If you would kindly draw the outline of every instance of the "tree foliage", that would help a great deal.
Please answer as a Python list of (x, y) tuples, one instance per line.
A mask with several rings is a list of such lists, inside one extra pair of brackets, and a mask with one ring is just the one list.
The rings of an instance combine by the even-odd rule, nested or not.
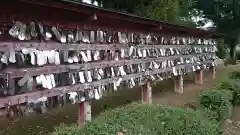
[(212, 20), (215, 24), (217, 28), (217, 32), (223, 33), (225, 35), (224, 39), (225, 43), (229, 45), (230, 49), (230, 54), (233, 58), (236, 45), (240, 43), (240, 24), (239, 26), (240, 20), (240, 1), (238, 0), (197, 0), (196, 3), (196, 8), (203, 11), (203, 14), (208, 18)]
[(216, 120), (221, 123), (221, 124), (225, 122), (226, 119), (230, 116), (231, 110), (232, 105), (231, 104), (233, 96), (232, 92), (231, 91), (219, 90), (214, 90), (210, 91), (205, 91), (201, 93), (200, 98), (200, 103), (203, 108), (209, 110), (214, 113), (208, 115), (210, 116), (206, 115), (210, 118), (208, 119)]
[[(150, 18), (157, 20), (164, 21), (176, 24), (187, 24), (191, 26), (194, 26), (190, 17), (191, 16), (190, 7), (192, 7), (192, 3), (191, 0), (131, 0), (131, 2), (128, 0), (117, 0), (126, 4), (119, 4), (123, 6), (119, 7), (114, 7), (115, 9), (120, 9), (120, 10), (124, 9), (124, 11), (131, 13), (137, 14), (137, 15), (145, 17)], [(109, 6), (105, 5), (103, 6), (107, 7)], [(126, 1), (128, 2), (123, 2)]]
[[(193, 5), (192, 0), (88, 0), (91, 1), (97, 1), (97, 2), (102, 4), (104, 8), (111, 9), (134, 14), (144, 17), (150, 18), (162, 21), (165, 21), (176, 24), (182, 24), (195, 27), (195, 23), (193, 23), (191, 19), (191, 14), (192, 16), (190, 9)], [(72, 0), (81, 2), (84, 0)]]
[(155, 19), (156, 20), (160, 20), (168, 22), (175, 23), (179, 22), (180, 17), (178, 16), (180, 12), (179, 11), (179, 1), (177, 0), (167, 0), (169, 1), (163, 0), (154, 0), (147, 6), (143, 6), (141, 10), (140, 7), (137, 11), (136, 9), (136, 13), (140, 14), (149, 18)]

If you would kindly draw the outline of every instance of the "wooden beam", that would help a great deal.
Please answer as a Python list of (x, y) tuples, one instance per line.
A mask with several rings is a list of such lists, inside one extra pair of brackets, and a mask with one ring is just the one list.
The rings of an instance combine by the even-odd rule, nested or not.
[(216, 77), (216, 67), (214, 66), (211, 67), (212, 74), (212, 78), (215, 79)]
[(152, 104), (152, 89), (150, 83), (148, 83), (144, 85), (141, 87), (142, 102), (142, 103), (151, 104)]
[[(27, 102), (27, 99), (37, 99), (43, 97), (43, 96), (47, 97), (51, 97), (60, 95), (66, 93), (75, 91), (82, 91), (83, 89), (87, 89), (99, 86), (100, 85), (105, 85), (110, 83), (114, 80), (120, 79), (118, 78), (120, 77), (116, 77), (112, 78), (108, 78), (97, 81), (94, 81), (90, 83), (78, 84), (77, 84), (73, 86), (66, 86), (49, 89), (48, 89), (41, 91), (37, 91), (29, 93), (26, 93), (18, 95), (11, 96), (0, 98), (0, 108), (4, 107), (4, 104), (7, 103), (9, 102), (7, 101), (11, 101), (11, 104), (14, 105), (19, 103), (23, 103)], [(153, 71), (151, 71), (147, 73), (145, 72), (141, 72), (134, 74), (129, 74), (122, 77), (122, 81), (129, 80), (134, 77), (136, 78), (148, 75), (152, 75), (161, 73), (165, 72), (169, 72), (172, 71), (172, 67), (164, 69), (160, 69)], [(179, 65), (181, 66), (175, 67), (178, 68), (183, 68), (183, 65)]]
[(198, 84), (203, 84), (203, 70), (197, 70), (195, 73), (195, 83)]
[(181, 75), (177, 75), (179, 76), (175, 76), (174, 79), (174, 92), (179, 94), (183, 94), (183, 76)]
[(46, 65), (42, 67), (28, 68), (20, 68), (22, 69), (16, 68), (9, 68), (5, 70), (0, 71), (0, 78), (4, 78), (7, 76), (11, 77), (12, 78), (16, 78), (25, 76), (26, 73), (30, 74), (31, 76), (35, 76), (43, 74), (51, 74), (56, 73), (69, 72), (72, 70), (88, 70), (94, 68), (103, 68), (111, 66), (119, 66), (133, 64), (137, 64), (144, 63), (152, 61), (160, 62), (166, 60), (173, 60), (178, 59), (181, 57), (179, 56), (168, 56), (170, 57), (154, 58), (137, 59), (133, 59), (129, 60), (125, 59), (117, 61), (114, 60), (110, 61), (104, 61), (88, 63), (79, 64), (61, 65)]
[(78, 120), (78, 126), (79, 128), (83, 128), (86, 123), (87, 122), (91, 121), (91, 102), (89, 101), (83, 101), (85, 102), (81, 102), (77, 105), (79, 105)]

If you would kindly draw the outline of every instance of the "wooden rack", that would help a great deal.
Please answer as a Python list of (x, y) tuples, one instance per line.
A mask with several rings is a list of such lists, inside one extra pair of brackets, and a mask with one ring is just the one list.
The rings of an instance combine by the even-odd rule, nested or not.
[[(151, 33), (155, 35), (165, 36), (190, 37), (206, 39), (214, 39), (220, 36), (214, 33), (193, 28), (189, 28), (152, 20), (102, 9), (83, 4), (77, 4), (61, 1), (48, 1), (26, 0), (10, 0), (2, 3), (4, 8), (0, 9), (0, 23), (1, 27), (5, 27), (15, 20), (19, 20), (24, 22), (33, 21), (40, 22), (44, 25), (50, 27), (57, 25), (59, 28), (70, 29), (74, 29), (114, 31), (141, 33)], [(0, 71), (0, 78), (9, 80), (10, 89), (14, 89), (14, 79), (18, 78), (22, 78), (27, 75), (33, 77), (44, 74), (53, 74), (67, 72), (71, 72), (80, 70), (84, 71), (96, 68), (116, 67), (126, 65), (154, 62), (162, 62), (168, 60), (176, 60), (182, 58), (191, 58), (196, 56), (211, 55), (215, 55), (216, 52), (212, 51), (185, 55), (180, 54), (178, 55), (149, 58), (124, 58), (117, 61), (115, 60), (105, 60), (71, 64), (62, 63), (59, 65), (51, 64), (26, 68), (13, 68), (8, 67)], [(199, 66), (206, 66), (212, 69), (215, 77), (215, 68), (214, 59), (211, 58), (204, 61), (198, 61), (198, 63), (191, 63), (177, 64), (173, 67), (160, 68), (155, 70), (145, 70), (147, 71), (131, 74), (126, 74), (125, 76), (106, 78), (99, 80), (86, 83), (57, 87), (40, 91), (35, 89), (31, 92), (15, 95), (3, 97), (0, 97), (0, 108), (22, 104), (32, 100), (41, 98), (42, 97), (53, 97), (72, 92), (76, 92), (83, 91), (87, 89), (92, 89), (100, 85), (105, 85), (111, 83), (121, 77), (123, 81), (133, 78), (145, 77), (148, 78), (148, 76), (168, 72), (172, 73), (174, 68), (178, 70), (184, 69), (188, 67)], [(37, 50), (75, 51), (84, 51), (89, 50), (94, 51), (99, 50), (118, 50), (132, 46), (141, 49), (153, 49), (176, 48), (180, 49), (184, 48), (201, 47), (199, 48), (210, 47), (214, 47), (215, 44), (208, 45), (198, 44), (147, 44), (143, 45), (112, 43), (93, 43), (89, 44), (85, 43), (68, 43), (64, 44), (52, 41), (43, 41), (39, 40), (22, 42), (3, 38), (0, 42), (0, 52), (3, 52), (13, 50), (19, 53), (22, 49), (29, 48)], [(141, 84), (142, 89), (143, 103), (151, 103), (151, 90), (150, 81), (147, 81)], [(79, 113), (79, 120), (89, 120), (89, 114), (90, 101), (83, 102), (78, 102), (82, 113)], [(181, 94), (183, 93), (183, 74), (178, 74), (180, 75), (173, 76), (175, 88), (174, 91)], [(202, 73), (204, 69), (202, 68), (196, 70), (196, 83), (202, 84)], [(52, 12), (61, 12), (62, 16), (55, 17)], [(89, 19), (95, 13), (98, 19), (96, 20)], [(49, 12), (49, 16), (45, 16), (42, 12), (43, 11)], [(37, 9), (30, 12), (27, 12), (33, 8)], [(71, 12), (76, 16), (69, 16)], [(25, 8), (29, 6), (29, 10)]]
[[(112, 78), (104, 79), (90, 83), (79, 84), (72, 86), (67, 86), (56, 88), (54, 88), (50, 90), (39, 91), (35, 92), (22, 94), (20, 95), (12, 96), (4, 98), (0, 98), (0, 103), (7, 103), (10, 101), (12, 106), (13, 105), (24, 103), (28, 101), (28, 100), (37, 99), (43, 97), (43, 96), (48, 97), (52, 97), (56, 96), (70, 92), (75, 91), (82, 91), (85, 89), (90, 89), (95, 87), (101, 85), (107, 84), (113, 82), (113, 80), (117, 80), (118, 78), (117, 76), (116, 78)], [(172, 71), (172, 68), (168, 68), (166, 69), (162, 69), (154, 71), (142, 72), (140, 73), (127, 75), (122, 77), (123, 80), (129, 80), (129, 79), (134, 77), (138, 77), (160, 73)], [(213, 62), (211, 61), (207, 61), (203, 63), (202, 64), (210, 64)], [(180, 69), (184, 67), (184, 65), (179, 65), (181, 66), (176, 67), (176, 69)], [(199, 65), (201, 64), (189, 64), (188, 66)], [(4, 104), (0, 104), (0, 108), (5, 106), (4, 105)]]

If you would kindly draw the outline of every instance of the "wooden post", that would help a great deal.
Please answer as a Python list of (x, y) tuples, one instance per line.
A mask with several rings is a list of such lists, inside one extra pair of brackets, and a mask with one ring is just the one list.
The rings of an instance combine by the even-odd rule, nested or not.
[(16, 91), (14, 90), (16, 90), (15, 87), (15, 80), (14, 79), (9, 76), (11, 75), (6, 76), (8, 77), (8, 89), (7, 94), (11, 96), (14, 96)]
[(79, 103), (79, 107), (78, 118), (78, 126), (79, 128), (83, 128), (85, 124), (87, 121), (91, 121), (91, 105), (90, 101), (86, 101)]
[(198, 84), (203, 84), (203, 70), (197, 70), (195, 74), (195, 83)]
[(152, 89), (150, 83), (148, 83), (144, 85), (141, 87), (142, 102), (142, 103), (151, 104), (152, 104)]
[(216, 77), (216, 67), (214, 66), (211, 67), (212, 74), (212, 78), (215, 79)]
[(178, 93), (179, 94), (183, 94), (183, 76), (181, 75), (177, 75), (179, 76), (175, 76), (174, 79), (174, 92)]

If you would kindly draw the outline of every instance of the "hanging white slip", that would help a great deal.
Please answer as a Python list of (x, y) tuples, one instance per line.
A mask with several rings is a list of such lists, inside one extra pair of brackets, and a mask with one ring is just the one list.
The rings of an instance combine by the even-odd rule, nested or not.
[(54, 54), (55, 58), (54, 56), (55, 61), (54, 59), (56, 65), (60, 65), (60, 55), (58, 51), (55, 51), (55, 56)]
[(56, 87), (56, 82), (53, 74), (50, 74), (51, 82), (53, 87)]
[(79, 76), (80, 80), (81, 83), (85, 83), (85, 81), (84, 72), (79, 72)]
[(94, 96), (96, 100), (99, 100), (100, 99), (100, 95), (99, 94), (98, 89), (94, 89)]
[(87, 76), (86, 74), (87, 82), (92, 82), (92, 80), (91, 71), (87, 71)]
[(86, 52), (81, 51), (80, 53), (84, 62), (88, 62), (89, 60), (86, 54), (84, 53)]

